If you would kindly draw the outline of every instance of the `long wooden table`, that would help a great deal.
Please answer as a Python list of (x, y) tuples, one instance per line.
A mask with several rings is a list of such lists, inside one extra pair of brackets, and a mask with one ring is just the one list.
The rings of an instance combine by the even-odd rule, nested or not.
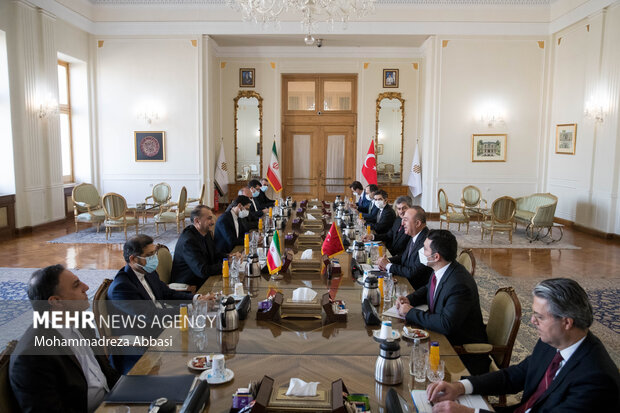
[[(405, 339), (400, 340), (404, 377), (403, 384), (388, 386), (377, 383), (373, 377), (380, 344), (373, 339), (372, 332), (379, 326), (367, 327), (362, 319), (361, 306), (362, 287), (351, 275), (349, 253), (336, 256), (341, 262), (342, 276), (330, 279), (318, 273), (289, 273), (282, 280), (274, 281), (267, 275), (243, 280), (245, 289), (251, 293), (252, 308), (246, 320), (240, 322), (238, 331), (222, 332), (208, 326), (206, 330), (207, 341), (206, 350), (198, 350), (192, 332), (181, 332), (176, 329), (168, 329), (161, 334), (165, 337), (173, 336), (173, 341), (180, 344), (171, 349), (150, 348), (133, 368), (129, 374), (170, 375), (196, 373), (187, 367), (188, 360), (199, 354), (225, 353), (227, 368), (232, 369), (236, 377), (230, 382), (219, 385), (212, 385), (210, 402), (205, 412), (227, 412), (232, 404), (232, 394), (240, 387), (247, 387), (251, 381), (259, 381), (265, 374), (275, 379), (274, 389), (286, 385), (291, 378), (320, 382), (319, 389), (328, 389), (332, 381), (342, 378), (350, 393), (367, 393), (374, 413), (384, 406), (387, 391), (392, 387), (407, 401), (411, 400), (409, 390), (424, 389), (427, 385), (416, 383), (409, 373), (409, 358), (412, 342)], [(344, 300), (349, 311), (347, 321), (324, 325), (319, 319), (282, 319), (278, 321), (256, 321), (257, 303), (265, 298), (270, 287), (281, 290), (285, 297), (290, 298), (295, 287), (307, 286), (309, 281), (319, 297), (328, 291), (339, 300)], [(430, 340), (440, 342), (440, 354), (446, 365), (446, 380), (457, 379), (468, 373), (445, 336), (435, 332), (430, 332)], [(221, 277), (210, 277), (200, 289), (200, 293), (215, 291), (232, 292), (229, 281)], [(403, 320), (391, 319), (394, 328), (402, 332)], [(114, 412), (114, 406), (103, 404), (97, 412)], [(146, 406), (133, 405), (131, 413), (147, 411)], [(382, 303), (378, 310), (380, 314), (393, 303)], [(397, 281), (409, 285), (405, 279)]]

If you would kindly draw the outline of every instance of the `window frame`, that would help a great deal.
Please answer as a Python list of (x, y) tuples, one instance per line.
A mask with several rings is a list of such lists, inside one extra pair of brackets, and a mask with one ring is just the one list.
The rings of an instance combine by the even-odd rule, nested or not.
[[(59, 116), (62, 114), (66, 114), (68, 116), (69, 124), (69, 137), (70, 169), (70, 175), (65, 175), (63, 174), (62, 178), (64, 184), (71, 183), (75, 183), (74, 172), (74, 157), (73, 148), (72, 125), (71, 91), (70, 82), (70, 66), (69, 62), (58, 59), (57, 62), (57, 66), (64, 66), (66, 70), (67, 92), (67, 104), (58, 104), (59, 110)], [(61, 146), (62, 144), (62, 136), (60, 136), (61, 140)]]

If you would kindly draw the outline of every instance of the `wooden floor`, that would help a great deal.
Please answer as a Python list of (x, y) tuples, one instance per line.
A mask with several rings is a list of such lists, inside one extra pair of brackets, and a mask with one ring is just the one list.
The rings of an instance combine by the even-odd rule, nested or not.
[[(501, 274), (508, 276), (523, 277), (553, 277), (570, 276), (574, 274), (604, 278), (618, 277), (620, 273), (620, 243), (616, 240), (607, 240), (567, 228), (564, 235), (565, 240), (580, 247), (580, 250), (516, 249), (478, 249), (474, 251), (477, 260), (483, 262)], [(60, 263), (70, 268), (85, 269), (120, 269), (124, 264), (121, 244), (52, 244), (46, 242), (74, 231), (73, 220), (49, 226), (43, 229), (35, 229), (32, 234), (24, 235), (12, 240), (0, 242), (0, 267), (11, 267), (34, 268)]]

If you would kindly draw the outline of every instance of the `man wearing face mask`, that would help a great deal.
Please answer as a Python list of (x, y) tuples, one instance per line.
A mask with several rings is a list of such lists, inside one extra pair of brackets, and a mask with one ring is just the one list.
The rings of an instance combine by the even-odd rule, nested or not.
[(364, 189), (362, 185), (359, 181), (353, 181), (349, 186), (350, 190), (351, 189), (355, 204), (350, 207), (356, 209), (360, 212), (364, 212), (367, 211), (370, 202), (364, 195)]
[(365, 220), (366, 224), (370, 224), (376, 222), (376, 217), (378, 212), (378, 208), (374, 204), (374, 195), (379, 189), (377, 185), (371, 184), (365, 188), (365, 196), (368, 202), (368, 206), (367, 211), (361, 210), (363, 219)]
[[(416, 290), (406, 297), (398, 297), (396, 305), (400, 314), (406, 317), (406, 322), (430, 330), (444, 334), (452, 345), (460, 345), (468, 343), (487, 343), (488, 339), (482, 317), (477, 287), (473, 277), (461, 264), (456, 261), (457, 253), (457, 241), (453, 234), (446, 230), (430, 230), (424, 244), (423, 253), (425, 264), (432, 268), (433, 273), (428, 284)], [(490, 360), (487, 355), (464, 355), (460, 358), (472, 375), (476, 375), (488, 372)], [(426, 312), (412, 307), (427, 304), (429, 308)]]
[(275, 201), (272, 200), (267, 197), (267, 192), (269, 189), (269, 183), (267, 179), (262, 177), (261, 182), (261, 188), (260, 186), (261, 193), (262, 194), (258, 195), (258, 200), (262, 208), (267, 208), (272, 207), (275, 205)]
[(236, 245), (243, 245), (245, 233), (249, 230), (242, 220), (248, 217), (251, 201), (247, 196), (239, 195), (231, 204), (230, 208), (216, 221), (214, 237), (217, 251), (221, 254), (230, 254)]
[(413, 206), (405, 211), (402, 220), (405, 232), (410, 238), (405, 251), (400, 255), (394, 256), (389, 259), (385, 256), (378, 259), (377, 264), (381, 270), (387, 271), (394, 275), (398, 275), (406, 278), (415, 290), (427, 284), (432, 271), (421, 259), (425, 259), (420, 253), (429, 232), (426, 222), (426, 215), (424, 209), (418, 206)]
[(388, 195), (384, 190), (379, 190), (374, 193), (374, 203), (378, 211), (376, 215), (376, 222), (370, 224), (372, 230), (378, 234), (384, 234), (388, 232), (396, 218), (396, 214), (393, 208), (388, 203)]
[[(159, 277), (156, 271), (158, 264), (157, 247), (149, 235), (139, 234), (124, 243), (123, 254), (126, 264), (116, 275), (107, 292), (110, 313), (134, 316), (143, 315), (148, 322), (149, 327), (153, 318), (168, 315), (175, 315), (179, 313), (179, 300), (188, 302), (194, 298), (194, 293), (171, 290)], [(139, 358), (140, 354), (126, 355), (113, 354), (110, 359), (114, 367), (125, 375)], [(157, 336), (162, 329), (141, 329), (121, 327), (113, 330), (113, 334), (119, 336), (124, 335)], [(210, 295), (196, 295), (196, 298), (206, 300), (215, 298)]]
[(261, 196), (259, 195), (265, 195), (261, 188), (261, 183), (257, 180), (251, 180), (248, 184), (248, 188), (250, 191), (250, 199), (251, 203), (250, 210), (250, 215), (257, 219), (268, 213), (268, 208), (262, 204), (260, 200)]
[[(402, 221), (407, 210), (413, 207), (413, 202), (410, 196), (399, 196), (394, 203), (398, 215), (389, 231), (383, 234), (368, 234), (364, 236), (363, 241), (381, 241), (385, 243), (392, 256), (402, 255), (406, 250), (411, 238), (405, 231)], [(422, 244), (420, 246), (421, 249)]]

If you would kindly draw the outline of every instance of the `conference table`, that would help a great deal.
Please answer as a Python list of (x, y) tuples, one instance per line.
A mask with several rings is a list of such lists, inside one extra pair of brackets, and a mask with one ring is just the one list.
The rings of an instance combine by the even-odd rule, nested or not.
[[(226, 366), (235, 373), (231, 382), (210, 386), (210, 401), (205, 410), (209, 412), (227, 412), (231, 408), (233, 395), (238, 388), (248, 387), (249, 382), (259, 382), (265, 374), (275, 379), (274, 390), (287, 385), (291, 378), (320, 382), (318, 389), (330, 389), (333, 381), (342, 379), (349, 392), (368, 394), (373, 413), (383, 411), (388, 390), (392, 387), (411, 405), (410, 389), (425, 389), (426, 383), (417, 383), (409, 373), (409, 356), (413, 342), (403, 338), (399, 341), (403, 370), (403, 383), (393, 386), (383, 385), (375, 381), (374, 370), (380, 347), (371, 334), (380, 326), (366, 326), (363, 319), (361, 305), (362, 287), (351, 274), (351, 254), (343, 253), (335, 257), (340, 261), (342, 273), (331, 278), (317, 271), (307, 272), (288, 272), (281, 280), (273, 280), (268, 274), (251, 278), (240, 274), (246, 293), (251, 294), (251, 309), (246, 320), (240, 321), (238, 330), (226, 333), (208, 326), (201, 335), (191, 331), (183, 332), (173, 328), (164, 331), (161, 337), (171, 337), (176, 344), (174, 350), (150, 347), (129, 373), (141, 375), (165, 375), (200, 374), (188, 368), (188, 360), (197, 355), (220, 353), (225, 354)], [(348, 310), (347, 322), (325, 323), (324, 319), (284, 318), (274, 321), (256, 320), (258, 302), (265, 299), (271, 288), (281, 291), (285, 298), (291, 298), (294, 290), (300, 287), (311, 287), (320, 297), (328, 291), (332, 298), (344, 301)], [(430, 330), (430, 341), (439, 341), (441, 358), (445, 361), (445, 380), (456, 380), (469, 373), (444, 335)], [(233, 294), (228, 278), (213, 275), (199, 289), (199, 293), (218, 292)], [(96, 412), (115, 412), (116, 406), (103, 403)], [(401, 332), (405, 320), (386, 318), (392, 320), (393, 328)], [(131, 405), (131, 412), (147, 412), (147, 405)], [(394, 303), (383, 301), (377, 309), (380, 314)], [(411, 291), (407, 280), (397, 278), (397, 284), (404, 285)]]

